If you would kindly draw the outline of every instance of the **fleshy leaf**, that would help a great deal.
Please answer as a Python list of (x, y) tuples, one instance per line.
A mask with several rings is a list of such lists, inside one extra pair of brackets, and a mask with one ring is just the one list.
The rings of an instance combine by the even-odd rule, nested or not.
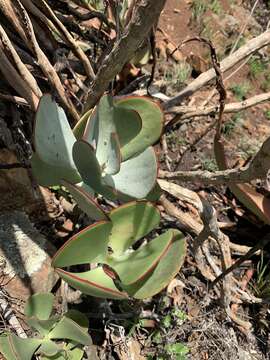
[(50, 357), (55, 355), (62, 350), (61, 349), (55, 342), (54, 342), (48, 339), (42, 342), (41, 346), (38, 351), (41, 354), (43, 354)]
[(167, 286), (171, 280), (175, 277), (179, 270), (182, 265), (185, 258), (186, 250), (186, 243), (183, 234), (177, 230), (173, 230), (174, 232), (174, 239), (170, 246), (168, 250), (160, 260), (157, 265), (151, 273), (145, 278), (141, 280), (134, 284), (127, 286), (123, 286), (123, 289), (127, 291), (131, 296), (138, 299), (142, 299), (150, 297), (160, 292), (163, 288)]
[[(89, 115), (88, 119), (84, 132), (82, 139), (88, 143), (96, 150), (97, 145), (98, 131), (98, 112), (97, 105), (94, 109), (90, 110), (91, 112), (90, 117)], [(83, 115), (84, 116), (86, 116), (87, 113)]]
[(72, 156), (72, 147), (76, 140), (73, 134), (63, 109), (57, 105), (50, 95), (46, 94), (41, 98), (36, 115), (35, 122), (35, 128), (34, 132), (35, 146), (37, 152), (41, 160), (47, 164), (55, 166), (59, 166), (61, 163), (61, 167), (69, 169), (76, 169)]
[(80, 187), (63, 180), (62, 183), (70, 193), (78, 205), (91, 219), (96, 220), (107, 220), (108, 218), (104, 211), (102, 209), (98, 204), (84, 189)]
[(81, 360), (83, 356), (84, 352), (82, 349), (78, 348), (75, 348), (71, 350), (67, 349), (65, 352), (64, 350), (54, 356), (48, 357), (43, 355), (41, 358), (43, 360)]
[(116, 104), (115, 107), (115, 116), (114, 121), (115, 123), (121, 149), (122, 160), (124, 161), (133, 155), (133, 152), (130, 152), (129, 144), (140, 132), (142, 128), (142, 121), (140, 115), (134, 110), (126, 109)]
[(38, 318), (34, 317), (30, 317), (26, 319), (27, 324), (33, 329), (39, 332), (40, 335), (44, 337), (47, 336), (47, 335), (59, 318), (58, 316), (54, 316), (47, 320), (39, 320)]
[(158, 183), (156, 182), (153, 188), (148, 194), (146, 197), (146, 200), (153, 202), (155, 202), (160, 198), (162, 194), (162, 190)]
[(89, 322), (89, 321), (86, 315), (83, 313), (75, 309), (69, 309), (64, 315), (65, 317), (70, 319), (72, 320), (82, 328), (86, 333), (88, 332)]
[(79, 140), (83, 138), (83, 135), (89, 118), (90, 118), (92, 111), (92, 109), (91, 109), (82, 116), (73, 129), (73, 133), (77, 140)]
[(94, 189), (101, 185), (101, 170), (95, 154), (94, 150), (90, 144), (82, 140), (74, 142), (73, 151), (73, 155), (75, 163), (84, 182)]
[(36, 317), (41, 320), (48, 320), (51, 314), (53, 307), (54, 296), (50, 293), (37, 293), (30, 297), (27, 302), (25, 306), (24, 312), (27, 318), (28, 317)]
[(76, 183), (81, 181), (81, 178), (77, 171), (71, 168), (64, 168), (60, 166), (56, 166), (50, 165), (42, 161), (39, 157), (37, 153), (32, 153), (31, 164), (33, 172), (39, 184), (43, 186), (52, 186), (60, 184), (61, 180), (63, 178), (71, 182)]
[(81, 273), (76, 273), (76, 274), (62, 270), (63, 269), (56, 269), (56, 271), (60, 277), (64, 280), (71, 286), (81, 291), (85, 294), (93, 296), (102, 298), (119, 299), (124, 299), (129, 298), (127, 294), (118, 290), (113, 281), (108, 275), (106, 275), (102, 268), (98, 267), (96, 269)]
[(96, 157), (99, 164), (102, 170), (104, 169), (105, 173), (110, 174), (114, 174), (119, 171), (121, 159), (120, 158), (120, 147), (118, 137), (116, 131), (116, 127), (114, 121), (114, 110), (113, 99), (110, 95), (105, 95), (100, 99), (95, 116), (97, 117), (96, 122), (97, 133), (96, 142)]
[[(128, 153), (127, 147), (129, 142), (137, 136), (140, 132), (142, 128), (142, 121), (140, 115), (134, 110), (126, 109), (119, 106), (114, 102), (110, 112), (111, 120), (115, 125), (115, 129), (118, 136), (119, 143), (121, 148), (122, 159), (125, 160), (132, 155)], [(83, 139), (89, 143), (96, 149), (97, 144), (97, 140), (99, 135), (98, 114), (98, 107), (96, 107), (89, 118), (87, 125), (84, 132)]]
[(73, 236), (60, 248), (54, 256), (52, 260), (52, 266), (57, 267), (63, 267), (80, 264), (84, 264), (92, 262), (101, 262), (106, 253), (107, 249), (110, 231), (113, 223), (104, 221), (99, 222), (89, 226)]
[(144, 201), (134, 201), (121, 206), (110, 212), (109, 216), (113, 223), (112, 232), (111, 230), (109, 245), (113, 248), (114, 253), (119, 254), (123, 253), (126, 250), (134, 243), (138, 240), (142, 238), (155, 228), (160, 222), (160, 215), (159, 211), (152, 203)]
[(154, 144), (158, 140), (161, 135), (163, 127), (163, 113), (160, 107), (153, 101), (146, 97), (131, 96), (129, 97), (125, 97), (116, 101), (116, 106), (127, 109), (134, 110), (139, 114), (142, 120), (142, 128), (139, 134), (131, 141), (126, 146), (125, 152), (129, 154), (129, 157), (134, 156), (134, 155), (143, 151), (148, 147)]
[(5, 360), (31, 360), (35, 351), (39, 347), (41, 343), (41, 339), (23, 339), (13, 334), (5, 335), (0, 336), (0, 353), (5, 356)]
[(112, 175), (118, 173), (120, 169), (121, 159), (120, 145), (119, 142), (118, 137), (116, 133), (112, 133), (111, 136), (109, 145), (108, 150), (107, 161), (105, 169), (106, 174), (108, 174)]
[[(113, 187), (118, 191), (122, 193), (137, 199), (144, 199), (153, 188), (156, 182), (157, 174), (157, 163), (155, 153), (152, 147), (148, 147), (145, 151), (137, 156), (126, 161), (121, 164), (121, 168), (119, 173), (108, 178), (104, 178), (104, 182)], [(113, 186), (109, 181), (109, 180), (113, 182)]]
[(64, 339), (76, 341), (76, 342), (84, 345), (88, 345), (92, 344), (91, 337), (85, 332), (84, 328), (82, 328), (75, 322), (71, 319), (67, 317), (64, 316), (57, 324), (51, 332), (50, 331), (49, 338), (52, 339)]
[(160, 259), (168, 249), (170, 245), (173, 238), (173, 230), (168, 230), (168, 231), (149, 242), (145, 245), (141, 247), (137, 250), (131, 253), (124, 254), (121, 256), (114, 257), (108, 260), (107, 264), (113, 268), (119, 276), (120, 280), (123, 285), (128, 285), (140, 280), (144, 278), (157, 264)]
[(74, 160), (76, 164), (83, 181), (89, 186), (97, 192), (108, 198), (113, 199), (115, 198), (114, 192), (113, 188), (111, 191), (110, 187), (104, 185), (102, 181), (101, 174), (101, 170), (95, 154), (94, 150), (91, 145), (83, 140), (76, 142), (73, 147), (73, 152)]

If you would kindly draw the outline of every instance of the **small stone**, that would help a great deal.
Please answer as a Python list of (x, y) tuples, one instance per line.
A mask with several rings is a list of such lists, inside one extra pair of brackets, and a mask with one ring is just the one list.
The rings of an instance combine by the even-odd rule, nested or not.
[(43, 235), (38, 232), (33, 226), (26, 215), (22, 212), (18, 211), (14, 211), (4, 213), (0, 215), (0, 274), (4, 277), (3, 282), (5, 289), (11, 296), (25, 301), (32, 294), (38, 292), (46, 292), (51, 290), (58, 278), (51, 267), (51, 257), (56, 251), (53, 245), (48, 242)]

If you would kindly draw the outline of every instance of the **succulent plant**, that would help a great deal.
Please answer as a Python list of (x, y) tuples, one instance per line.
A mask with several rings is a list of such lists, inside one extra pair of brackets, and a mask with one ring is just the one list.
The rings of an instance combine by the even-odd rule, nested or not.
[[(98, 221), (75, 235), (60, 248), (52, 260), (52, 266), (56, 268), (58, 275), (72, 286), (86, 294), (98, 297), (117, 299), (132, 297), (139, 299), (150, 297), (161, 291), (178, 272), (184, 259), (186, 250), (184, 237), (182, 233), (175, 229), (170, 229), (150, 241), (142, 240), (160, 223), (160, 214), (157, 208), (151, 203), (147, 201), (135, 201), (127, 203), (107, 213), (97, 206), (88, 194), (74, 185), (65, 183), (80, 207), (92, 217)], [(80, 272), (67, 270), (66, 268), (74, 265), (86, 265), (90, 270)]]
[(100, 194), (110, 199), (122, 198), (141, 199), (146, 197), (156, 185), (157, 171), (157, 163), (155, 153), (151, 145), (157, 141), (161, 134), (163, 123), (163, 115), (158, 105), (144, 97), (129, 97), (114, 99), (107, 95), (102, 97), (97, 107), (82, 118), (72, 132), (64, 112), (49, 95), (44, 95), (41, 99), (36, 116), (34, 135), (36, 153), (32, 156), (32, 165), (33, 171), (39, 183), (44, 186), (52, 186), (59, 185), (62, 179), (88, 186), (88, 191)]
[(37, 337), (24, 339), (17, 336), (11, 333), (7, 333), (0, 336), (0, 351), (7, 360), (31, 360), (34, 354), (39, 355), (41, 360), (78, 360), (82, 359), (84, 352), (81, 345), (92, 345), (91, 337), (88, 334), (88, 321), (87, 317), (78, 311), (74, 310), (70, 310), (62, 316), (51, 316), (53, 305), (54, 296), (49, 293), (39, 293), (30, 297), (26, 303), (25, 310), (26, 321), (31, 328), (38, 333)]

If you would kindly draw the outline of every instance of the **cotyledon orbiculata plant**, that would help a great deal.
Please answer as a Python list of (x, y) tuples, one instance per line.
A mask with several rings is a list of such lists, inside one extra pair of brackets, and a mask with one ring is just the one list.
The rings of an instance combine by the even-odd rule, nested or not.
[[(59, 276), (69, 283), (73, 287), (82, 291), (83, 293), (98, 297), (117, 299), (132, 297), (139, 299), (150, 297), (161, 291), (177, 274), (185, 258), (186, 246), (183, 234), (175, 229), (170, 229), (159, 235), (155, 234), (154, 239), (150, 240), (144, 238), (160, 224), (160, 211), (150, 202), (141, 200), (127, 203), (107, 213), (93, 201), (87, 192), (73, 184), (65, 182), (65, 186), (70, 192), (80, 207), (93, 219), (98, 220), (75, 235), (60, 248), (52, 260), (52, 264)], [(69, 268), (77, 264), (74, 271)], [(82, 271), (78, 270), (78, 265), (82, 265)]]
[(46, 186), (60, 185), (63, 179), (84, 186), (91, 194), (98, 193), (112, 200), (119, 199), (139, 199), (146, 198), (156, 185), (157, 173), (157, 162), (155, 152), (151, 145), (159, 139), (163, 126), (163, 114), (159, 106), (151, 100), (145, 97), (134, 96), (115, 99), (108, 95), (103, 96), (96, 108), (85, 115), (72, 131), (63, 109), (57, 105), (50, 95), (44, 95), (40, 101), (35, 120), (34, 138), (35, 150), (32, 159), (32, 166), (34, 174), (41, 185)]

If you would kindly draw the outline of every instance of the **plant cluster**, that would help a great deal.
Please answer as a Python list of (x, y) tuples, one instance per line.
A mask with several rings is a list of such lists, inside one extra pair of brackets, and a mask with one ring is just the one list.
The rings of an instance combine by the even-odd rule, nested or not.
[[(159, 210), (152, 203), (145, 201), (138, 201), (125, 204), (113, 210), (107, 214), (100, 209), (95, 215), (100, 220), (72, 237), (68, 242), (64, 244), (54, 256), (52, 264), (59, 275), (73, 287), (89, 295), (106, 298), (124, 299), (130, 296), (139, 299), (150, 297), (161, 291), (177, 273), (184, 259), (185, 253), (185, 242), (182, 233), (175, 229), (170, 229), (148, 242), (142, 242), (143, 238), (156, 228), (160, 220)], [(87, 210), (87, 204), (89, 200), (86, 195), (81, 189), (69, 186), (79, 205)], [(70, 266), (91, 264), (87, 271), (69, 271), (62, 269)], [(92, 216), (93, 204), (91, 200), (89, 209)]]
[[(87, 294), (99, 297), (122, 299), (130, 296), (139, 299), (149, 297), (163, 289), (179, 270), (185, 255), (185, 241), (182, 233), (175, 229), (170, 229), (149, 241), (143, 239), (160, 224), (160, 215), (156, 206), (146, 200), (128, 202), (108, 213), (103, 210), (94, 199), (95, 194), (99, 194), (111, 200), (129, 201), (135, 199), (158, 198), (160, 194), (156, 181), (157, 175), (157, 162), (155, 153), (151, 145), (157, 141), (161, 133), (163, 124), (163, 114), (158, 105), (145, 97), (127, 97), (115, 99), (108, 95), (103, 96), (96, 108), (84, 115), (72, 131), (64, 112), (48, 94), (41, 98), (35, 121), (35, 152), (32, 159), (33, 172), (41, 185), (49, 186), (64, 185), (82, 210), (96, 223), (82, 230), (61, 247), (54, 257), (52, 263), (59, 275), (72, 286)], [(72, 266), (76, 266), (74, 272), (66, 269)]]
[(157, 163), (155, 153), (151, 145), (159, 139), (163, 124), (163, 115), (158, 105), (146, 98), (138, 97), (129, 97), (115, 100), (109, 96), (103, 96), (98, 106), (91, 112), (83, 116), (77, 125), (72, 131), (64, 112), (49, 95), (43, 95), (36, 116), (34, 138), (36, 152), (32, 155), (32, 163), (33, 171), (39, 183), (44, 186), (53, 186), (61, 184), (62, 179), (75, 183), (79, 183), (83, 187), (87, 187), (87, 191), (93, 194), (98, 193), (112, 200), (123, 198), (127, 199), (144, 198), (149, 194), (156, 184), (157, 170)]
[(74, 310), (70, 310), (62, 316), (58, 316), (52, 315), (54, 296), (48, 293), (40, 293), (32, 296), (27, 301), (24, 312), (27, 324), (37, 333), (36, 337), (32, 338), (21, 338), (12, 333), (5, 333), (0, 336), (0, 345), (1, 353), (5, 356), (6, 360), (13, 360), (17, 359), (26, 360), (31, 360), (34, 354), (39, 356), (41, 360), (81, 360), (84, 354), (83, 345), (92, 345), (92, 340), (88, 333), (88, 320), (86, 316), (78, 311)]

